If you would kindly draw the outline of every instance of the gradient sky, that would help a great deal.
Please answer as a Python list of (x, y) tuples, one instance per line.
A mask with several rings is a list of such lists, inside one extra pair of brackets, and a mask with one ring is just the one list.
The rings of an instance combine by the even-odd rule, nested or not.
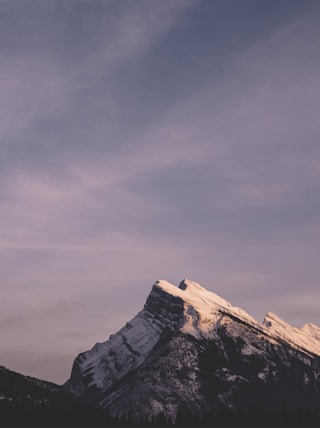
[(162, 278), (177, 285), (184, 277), (193, 280), (245, 310), (261, 322), (269, 310), (298, 328), (309, 321), (320, 326), (320, 119), (320, 2), (315, 0), (0, 0), (0, 288), (0, 364), (25, 374), (60, 383), (68, 380), (75, 355), (106, 339), (142, 308), (154, 282)]

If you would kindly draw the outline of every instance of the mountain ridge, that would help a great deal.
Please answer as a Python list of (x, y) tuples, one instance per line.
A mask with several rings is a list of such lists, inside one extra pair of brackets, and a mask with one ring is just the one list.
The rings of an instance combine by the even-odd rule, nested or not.
[[(205, 296), (210, 304), (215, 303), (228, 312), (237, 316), (246, 322), (254, 324), (262, 329), (266, 333), (267, 333), (266, 329), (281, 338), (285, 338), (292, 341), (295, 344), (299, 345), (307, 351), (314, 353), (320, 356), (320, 327), (310, 323), (305, 324), (300, 328), (292, 326), (277, 315), (272, 312), (267, 312), (262, 323), (260, 323), (245, 311), (233, 305), (216, 294), (203, 288), (199, 283), (185, 279), (180, 283), (178, 288), (175, 286), (164, 280), (157, 281), (154, 285), (161, 287), (167, 291), (171, 291), (182, 298), (188, 303), (195, 306), (195, 299), (189, 299), (184, 294), (179, 292), (179, 290), (192, 290), (190, 294), (199, 294), (201, 299)], [(191, 334), (192, 329), (188, 332)]]
[(200, 414), (222, 406), (232, 408), (249, 407), (258, 395), (262, 404), (271, 409), (284, 399), (289, 401), (292, 407), (316, 406), (320, 399), (320, 382), (318, 374), (320, 370), (320, 328), (313, 324), (305, 324), (301, 329), (291, 326), (272, 312), (267, 313), (261, 324), (245, 311), (204, 288), (196, 282), (185, 279), (177, 287), (164, 280), (155, 282), (142, 310), (106, 342), (96, 344), (88, 351), (82, 353), (75, 359), (70, 377), (64, 386), (81, 400), (106, 408), (112, 415), (123, 415), (138, 419), (149, 417), (162, 413), (173, 419), (182, 408)]

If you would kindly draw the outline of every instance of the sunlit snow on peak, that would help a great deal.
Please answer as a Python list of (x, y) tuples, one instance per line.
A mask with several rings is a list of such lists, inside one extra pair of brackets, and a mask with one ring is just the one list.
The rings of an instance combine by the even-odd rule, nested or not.
[(246, 323), (251, 324), (258, 325), (258, 322), (246, 312), (238, 307), (234, 307), (227, 301), (216, 294), (205, 289), (198, 283), (185, 278), (177, 287), (165, 280), (156, 281), (155, 286), (176, 297), (180, 297), (184, 301), (185, 307), (185, 316), (184, 323), (181, 327), (181, 331), (197, 336), (208, 336), (212, 333), (219, 318), (224, 315), (232, 314)]
[(183, 279), (178, 287), (165, 280), (156, 281), (155, 286), (174, 296), (179, 297), (183, 300), (185, 306), (184, 315), (184, 322), (179, 329), (182, 331), (197, 337), (202, 336), (210, 336), (214, 330), (215, 326), (219, 319), (225, 315), (230, 315), (246, 323), (254, 326), (261, 331), (273, 336), (276, 340), (280, 339), (284, 339), (292, 344), (292, 346), (303, 349), (314, 354), (320, 355), (320, 327), (312, 324), (306, 324), (300, 329), (292, 326), (275, 314), (271, 312), (267, 313), (262, 324), (258, 322), (245, 311), (237, 307), (232, 306), (229, 302), (214, 293), (203, 288), (199, 283), (187, 279)]

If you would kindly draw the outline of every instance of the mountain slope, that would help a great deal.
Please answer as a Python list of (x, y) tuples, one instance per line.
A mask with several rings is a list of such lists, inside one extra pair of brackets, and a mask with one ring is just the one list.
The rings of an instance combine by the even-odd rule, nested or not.
[(268, 313), (261, 325), (242, 309), (233, 307), (230, 303), (192, 281), (183, 280), (178, 288), (164, 280), (155, 283), (142, 310), (127, 324), (106, 342), (97, 344), (89, 351), (82, 353), (75, 360), (70, 378), (64, 386), (83, 401), (96, 404), (106, 409), (114, 415), (126, 415), (134, 419), (141, 419), (162, 413), (174, 419), (179, 411), (202, 414), (224, 406), (235, 409), (246, 408), (256, 404), (270, 410), (278, 409), (285, 401), (289, 407), (296, 409), (317, 408), (320, 401), (320, 328), (309, 323), (300, 329), (292, 327), (272, 313)]
[(104, 412), (94, 407), (87, 405), (79, 401), (62, 387), (53, 383), (44, 381), (12, 371), (0, 365), (0, 404), (1, 426), (14, 428), (23, 426), (42, 427), (65, 427), (78, 426), (105, 427), (107, 423), (109, 427), (114, 426), (113, 420)]

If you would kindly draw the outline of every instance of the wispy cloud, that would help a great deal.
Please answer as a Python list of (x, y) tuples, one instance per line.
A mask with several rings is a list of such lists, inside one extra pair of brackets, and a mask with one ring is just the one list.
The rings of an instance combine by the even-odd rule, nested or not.
[[(0, 211), (0, 237), (2, 301), (10, 302), (1, 311), (7, 346), (12, 348), (27, 324), (33, 332), (33, 345), (46, 340), (37, 329), (37, 322), (51, 330), (56, 345), (65, 346), (65, 336), (74, 337), (74, 349), (82, 346), (78, 331), (83, 329), (87, 340), (93, 330), (97, 337), (107, 335), (141, 307), (152, 283), (161, 277), (177, 283), (185, 276), (194, 279), (261, 319), (267, 310), (280, 311), (280, 303), (286, 306), (283, 313), (296, 322), (301, 321), (309, 300), (299, 307), (299, 298), (306, 294), (317, 300), (319, 237), (319, 143), (318, 114), (320, 105), (319, 78), (319, 7), (290, 2), (290, 11), (281, 8), (277, 17), (272, 13), (275, 3), (269, 1), (263, 10), (257, 10), (248, 2), (246, 12), (234, 1), (232, 11), (222, 2), (166, 1), (56, 1), (0, 2), (0, 9), (5, 12), (1, 28), (0, 84), (1, 88), (0, 119)], [(88, 320), (96, 307), (99, 320)], [(318, 320), (316, 313), (312, 312), (313, 322)], [(9, 341), (10, 324), (14, 331)]]

